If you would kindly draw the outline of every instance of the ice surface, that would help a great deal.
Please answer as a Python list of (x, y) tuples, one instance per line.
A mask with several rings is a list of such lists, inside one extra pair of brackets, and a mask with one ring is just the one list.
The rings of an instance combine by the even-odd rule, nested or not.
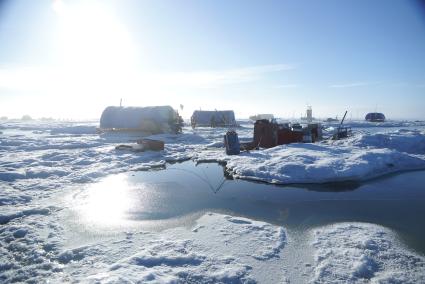
[[(50, 216), (48, 223), (42, 215), (30, 215), (18, 222), (12, 221), (0, 229), (0, 279), (4, 282), (33, 281), (73, 282), (132, 283), (136, 282), (159, 283), (180, 283), (184, 282), (205, 283), (266, 283), (287, 282), (285, 263), (289, 261), (296, 263), (294, 259), (289, 260), (283, 257), (283, 253), (289, 241), (285, 228), (245, 218), (213, 213), (204, 213), (191, 227), (178, 227), (159, 232), (135, 231), (108, 236), (71, 246), (65, 246), (66, 236), (60, 223), (55, 217)], [(311, 233), (311, 244), (298, 244), (298, 250), (314, 250), (314, 264), (300, 263), (301, 266), (310, 267), (314, 272), (309, 276), (312, 283), (420, 283), (425, 281), (425, 258), (410, 251), (401, 244), (392, 231), (377, 225), (362, 223), (339, 223), (314, 229)]]
[(131, 233), (72, 248), (63, 248), (59, 243), (64, 241), (55, 233), (60, 233), (61, 229), (50, 224), (52, 233), (44, 240), (40, 234), (46, 225), (32, 220), (38, 226), (10, 225), (0, 230), (0, 240), (1, 246), (0, 279), (6, 282), (30, 280), (36, 282), (48, 278), (54, 281), (67, 281), (116, 282), (130, 283), (139, 281), (153, 283), (195, 282), (200, 283), (255, 283), (254, 275), (259, 262), (272, 262), (279, 258), (281, 250), (285, 248), (286, 238), (284, 229), (266, 223), (219, 214), (209, 213), (199, 218), (193, 228), (176, 228), (157, 233), (147, 232)]
[(227, 168), (231, 170), (235, 177), (264, 181), (272, 183), (318, 183), (351, 180), (363, 180), (402, 170), (421, 169), (425, 167), (425, 158), (424, 154), (413, 155), (388, 148), (358, 147), (353, 144), (349, 146), (329, 143), (319, 143), (315, 144), (295, 144), (279, 146), (269, 149), (247, 153), (223, 159), (227, 162)]
[[(226, 283), (248, 283), (255, 282), (252, 276), (253, 265), (258, 262), (257, 257), (263, 257), (263, 261), (279, 257), (280, 250), (284, 248), (285, 236), (283, 229), (262, 222), (258, 222), (243, 218), (237, 218), (225, 215), (209, 213), (200, 218), (192, 230), (179, 228), (163, 232), (160, 237), (156, 236), (154, 240), (146, 241), (139, 251), (133, 255), (116, 261), (104, 270), (90, 277), (97, 280), (118, 279), (125, 281), (136, 281), (140, 278), (147, 282), (167, 282)], [(146, 234), (143, 239), (151, 236)]]
[[(298, 143), (243, 153), (237, 156), (226, 156), (223, 147), (223, 136), (227, 129), (202, 127), (193, 129), (186, 127), (183, 134), (178, 135), (168, 134), (150, 136), (151, 138), (165, 140), (165, 151), (135, 153), (127, 151), (115, 150), (115, 146), (124, 143), (133, 143), (141, 137), (134, 133), (125, 135), (109, 133), (98, 135), (94, 133), (96, 126), (92, 123), (39, 123), (33, 122), (25, 124), (8, 122), (2, 125), (4, 133), (0, 138), (0, 182), (6, 190), (0, 193), (0, 204), (25, 203), (32, 198), (31, 190), (37, 190), (41, 179), (44, 187), (59, 188), (67, 184), (93, 182), (106, 175), (133, 170), (144, 170), (166, 166), (166, 162), (173, 162), (191, 159), (198, 161), (216, 161), (225, 162), (228, 171), (238, 178), (257, 180), (273, 183), (317, 183), (348, 180), (361, 180), (399, 171), (425, 168), (425, 130), (403, 129), (380, 133), (356, 132), (354, 136), (348, 139), (337, 141), (325, 141), (313, 144)], [(242, 122), (242, 127), (236, 128), (241, 141), (249, 141), (252, 137), (252, 124)], [(10, 198), (11, 194), (15, 194), (16, 198)]]
[[(56, 196), (115, 173), (162, 167), (171, 162), (192, 159), (197, 161), (206, 160), (227, 162), (226, 168), (237, 177), (276, 183), (310, 182), (314, 183), (339, 180), (365, 179), (399, 171), (425, 168), (424, 129), (415, 130), (416, 124), (401, 125), (410, 129), (370, 133), (362, 130), (349, 139), (333, 142), (329, 141), (313, 144), (294, 144), (244, 153), (238, 156), (226, 156), (222, 147), (223, 136), (227, 129), (197, 128), (193, 130), (187, 127), (181, 135), (157, 135), (152, 137), (166, 141), (165, 151), (136, 153), (115, 150), (115, 146), (124, 143), (133, 143), (141, 137), (135, 135), (95, 134), (96, 123), (38, 123), (8, 122), (1, 125), (0, 154), (0, 282), (42, 282), (47, 279), (56, 282), (82, 281), (87, 282), (199, 282), (248, 283), (258, 281), (268, 283), (287, 281), (283, 253), (291, 241), (285, 228), (240, 217), (208, 213), (201, 216), (193, 226), (170, 229), (160, 232), (135, 231), (81, 241), (76, 240), (70, 245), (69, 227), (65, 226), (67, 207), (59, 202)], [(388, 283), (407, 282), (424, 282), (424, 259), (404, 248), (390, 230), (372, 224), (344, 223), (315, 230), (311, 247), (316, 257), (312, 269), (312, 282), (346, 282), (361, 283), (370, 281)], [(252, 139), (252, 124), (244, 124), (237, 131), (242, 142)]]
[(423, 131), (415, 130), (398, 130), (393, 132), (372, 134), (364, 133), (358, 133), (348, 139), (337, 141), (325, 141), (313, 144), (295, 143), (257, 151), (246, 152), (236, 156), (227, 156), (218, 149), (214, 150), (198, 152), (197, 158), (203, 160), (215, 160), (228, 162), (226, 166), (235, 177), (263, 181), (273, 183), (318, 183), (351, 180), (363, 180), (399, 171), (425, 168), (425, 136)]
[(376, 225), (361, 223), (339, 223), (326, 227), (318, 228), (313, 231), (313, 238), (314, 240), (312, 244), (315, 249), (315, 274), (312, 282), (321, 283), (425, 283), (425, 258), (403, 248), (390, 230), (380, 226)]

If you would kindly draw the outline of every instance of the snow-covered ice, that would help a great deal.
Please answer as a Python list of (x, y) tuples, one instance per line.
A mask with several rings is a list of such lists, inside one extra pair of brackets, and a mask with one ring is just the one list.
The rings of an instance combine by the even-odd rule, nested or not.
[(338, 223), (330, 226), (320, 228), (313, 231), (313, 240), (312, 244), (315, 249), (315, 268), (313, 282), (318, 283), (425, 283), (425, 258), (407, 250), (402, 246), (391, 231), (381, 226), (363, 223)]
[[(95, 125), (71, 125), (65, 126), (60, 124), (49, 127), (43, 124), (27, 126), (9, 124), (5, 126), (5, 134), (0, 137), (0, 150), (2, 154), (0, 161), (0, 180), (7, 181), (24, 180), (42, 178), (73, 182), (85, 182), (92, 181), (107, 174), (161, 166), (168, 162), (180, 161), (190, 159), (226, 162), (228, 170), (236, 177), (275, 183), (319, 183), (332, 181), (365, 179), (399, 171), (425, 168), (425, 130), (404, 129), (381, 133), (356, 132), (353, 137), (339, 141), (325, 141), (313, 144), (295, 143), (258, 151), (245, 152), (237, 156), (226, 156), (223, 149), (223, 135), (227, 129), (198, 128), (194, 130), (185, 127), (185, 134), (176, 135), (168, 134), (151, 136), (166, 141), (165, 151), (136, 153), (115, 150), (115, 146), (124, 142), (134, 142), (138, 137), (109, 134), (97, 135)], [(248, 141), (252, 136), (252, 124), (238, 129), (241, 140)], [(18, 134), (8, 136), (8, 131), (12, 132), (16, 129), (30, 131), (30, 135)]]
[(402, 129), (384, 133), (377, 133), (373, 134), (360, 132), (347, 139), (338, 141), (327, 140), (313, 144), (295, 143), (257, 151), (246, 152), (236, 156), (226, 156), (221, 149), (202, 151), (198, 152), (196, 158), (202, 160), (216, 160), (226, 162), (226, 167), (237, 178), (249, 179), (281, 184), (290, 183), (320, 183), (336, 181), (357, 180), (364, 180), (399, 171), (421, 169), (425, 168), (425, 132), (418, 130), (406, 130)]
[[(314, 144), (294, 144), (244, 153), (238, 156), (226, 156), (223, 147), (223, 135), (227, 129), (198, 128), (194, 130), (186, 127), (181, 135), (166, 134), (153, 136), (166, 142), (165, 151), (137, 153), (115, 150), (115, 146), (124, 143), (133, 143), (140, 137), (136, 135), (96, 134), (96, 123), (32, 122), (6, 122), (1, 125), (0, 150), (0, 282), (42, 282), (46, 280), (53, 282), (134, 282), (171, 283), (176, 282), (269, 283), (290, 281), (286, 270), (284, 253), (291, 241), (287, 228), (241, 217), (205, 212), (199, 215), (193, 224), (157, 231), (138, 229), (127, 232), (119, 231), (115, 234), (95, 235), (75, 240), (67, 221), (69, 207), (61, 198), (65, 190), (70, 192), (117, 173), (163, 167), (169, 162), (189, 160), (226, 162), (226, 167), (235, 177), (275, 183), (316, 183), (347, 180), (363, 180), (394, 172), (425, 168), (425, 132), (422, 124), (404, 122), (398, 125), (383, 125), (386, 131), (373, 133), (363, 129), (348, 139), (339, 141), (325, 141)], [(424, 282), (424, 258), (405, 248), (393, 232), (379, 225), (356, 223), (342, 223), (314, 229), (310, 243), (300, 244), (300, 249), (310, 250), (315, 257), (312, 264), (310, 282), (344, 282), (361, 283), (371, 281), (386, 283), (409, 282)], [(249, 141), (252, 137), (252, 125), (244, 124), (237, 131), (242, 141)]]
[[(1, 254), (0, 279), (4, 282), (16, 282), (25, 281), (38, 282), (48, 279), (53, 282), (132, 283), (136, 282), (157, 283), (266, 283), (289, 282), (285, 263), (297, 261), (285, 258), (282, 254), (289, 240), (285, 228), (245, 218), (213, 213), (204, 213), (191, 227), (178, 227), (159, 232), (135, 231), (99, 237), (97, 241), (87, 241), (78, 245), (66, 246), (66, 234), (63, 227), (56, 222), (45, 223), (36, 214), (31, 220), (27, 219), (4, 227), (0, 231)], [(338, 223), (331, 226), (317, 228), (312, 231), (312, 243), (296, 244), (298, 249), (312, 251), (314, 258), (313, 265), (307, 262), (299, 264), (311, 273), (305, 274), (310, 282), (319, 283), (400, 283), (419, 283), (424, 281), (425, 258), (405, 248), (392, 231), (377, 225), (362, 223)]]
[(380, 176), (386, 174), (406, 170), (423, 169), (425, 165), (425, 134), (406, 130), (400, 136), (400, 130), (392, 133), (371, 135), (367, 134), (359, 134), (346, 140), (336, 141), (325, 141), (321, 143), (309, 144), (297, 143), (279, 146), (261, 151), (254, 151), (236, 156), (221, 158), (227, 162), (227, 167), (236, 177), (263, 181), (274, 183), (317, 183), (352, 180), (363, 180)]
[[(6, 226), (0, 230), (0, 239), (2, 256), (0, 266), (0, 279), (6, 282), (17, 282), (27, 280), (35, 282), (43, 281), (47, 277), (54, 282), (73, 281), (133, 283), (139, 281), (151, 283), (170, 283), (183, 282), (206, 283), (254, 283), (256, 276), (266, 264), (278, 270), (281, 251), (285, 247), (286, 237), (284, 229), (262, 222), (219, 214), (209, 213), (200, 217), (191, 228), (180, 227), (159, 232), (130, 232), (115, 236), (103, 237), (100, 241), (65, 249), (60, 243), (64, 242), (60, 227), (51, 227), (49, 236), (40, 236), (47, 225), (31, 220), (37, 226), (15, 225)], [(284, 274), (281, 270), (277, 275), (270, 276), (274, 280), (284, 280)]]

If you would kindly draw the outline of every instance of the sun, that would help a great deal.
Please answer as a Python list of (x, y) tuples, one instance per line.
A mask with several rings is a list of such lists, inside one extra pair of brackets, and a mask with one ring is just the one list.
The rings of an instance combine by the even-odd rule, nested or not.
[(103, 94), (116, 93), (125, 87), (134, 87), (134, 77), (137, 59), (137, 52), (130, 33), (111, 9), (100, 2), (88, 1), (73, 3), (67, 3), (58, 0), (53, 2), (53, 9), (57, 14), (59, 23), (57, 40), (60, 57), (60, 65), (62, 66), (63, 76), (68, 80), (72, 79), (69, 85), (73, 88), (78, 88), (79, 93), (84, 92), (91, 93), (95, 91)]

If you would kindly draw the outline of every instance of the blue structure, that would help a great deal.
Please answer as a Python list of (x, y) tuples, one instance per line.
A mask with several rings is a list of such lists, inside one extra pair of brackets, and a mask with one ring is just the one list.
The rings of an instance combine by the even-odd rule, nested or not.
[(193, 128), (199, 126), (203, 127), (207, 126), (212, 127), (221, 127), (236, 126), (235, 114), (232, 110), (216, 111), (218, 110), (213, 111), (209, 111), (195, 110), (191, 118), (191, 124)]
[(379, 113), (373, 112), (375, 113), (368, 113), (365, 118), (365, 120), (372, 122), (384, 122), (385, 120), (386, 119), (384, 114), (383, 113)]
[(240, 152), (240, 145), (238, 136), (236, 132), (234, 131), (228, 131), (224, 137), (224, 142), (226, 149), (226, 154), (229, 155), (238, 155)]

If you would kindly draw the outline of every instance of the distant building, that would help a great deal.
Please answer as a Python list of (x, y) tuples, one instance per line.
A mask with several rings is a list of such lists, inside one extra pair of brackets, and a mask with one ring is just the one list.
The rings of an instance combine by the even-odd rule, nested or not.
[(235, 126), (237, 125), (234, 112), (233, 110), (213, 111), (209, 111), (197, 110), (192, 113), (191, 119), (191, 124), (193, 128), (198, 126), (221, 127)]
[(382, 113), (372, 112), (374, 113), (369, 113), (365, 116), (365, 120), (372, 122), (384, 122), (386, 118), (384, 114)]
[(314, 118), (312, 114), (312, 107), (310, 106), (308, 106), (306, 111), (306, 115), (305, 117), (301, 117), (302, 120), (305, 120), (310, 123), (311, 122), (315, 119)]
[(274, 119), (274, 118), (273, 114), (259, 114), (251, 116), (250, 115), (249, 119), (254, 121), (268, 119), (266, 120), (270, 120)]

